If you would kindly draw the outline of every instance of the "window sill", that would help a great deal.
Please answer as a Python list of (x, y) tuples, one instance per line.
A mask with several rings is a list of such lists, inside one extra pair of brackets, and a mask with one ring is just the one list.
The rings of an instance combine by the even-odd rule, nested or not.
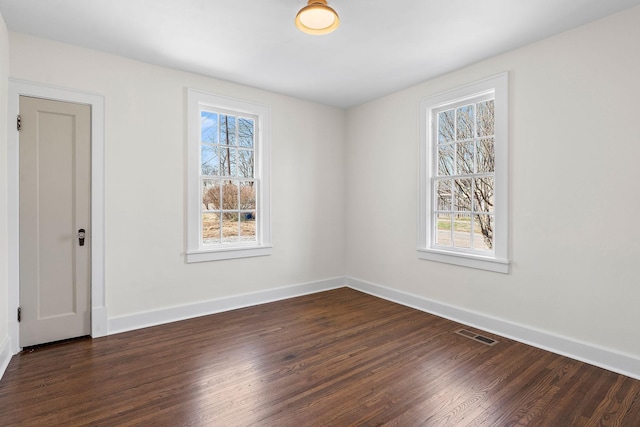
[(272, 246), (248, 246), (246, 247), (235, 247), (215, 249), (191, 251), (187, 252), (186, 257), (186, 263), (192, 263), (223, 260), (252, 257), (267, 256), (272, 254)]
[(456, 265), (490, 271), (507, 274), (509, 273), (509, 261), (505, 259), (501, 259), (464, 254), (432, 249), (419, 248), (417, 252), (420, 259), (446, 263)]

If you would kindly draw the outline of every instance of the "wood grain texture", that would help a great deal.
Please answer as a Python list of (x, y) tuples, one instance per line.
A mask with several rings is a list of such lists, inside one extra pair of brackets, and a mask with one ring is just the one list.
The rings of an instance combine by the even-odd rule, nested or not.
[(491, 347), (456, 334), (460, 324), (342, 287), (335, 290), (116, 335), (54, 345), (19, 354), (12, 360), (0, 384), (0, 426), (253, 426), (379, 426), (640, 426), (640, 381), (490, 334), (482, 333), (500, 342)]

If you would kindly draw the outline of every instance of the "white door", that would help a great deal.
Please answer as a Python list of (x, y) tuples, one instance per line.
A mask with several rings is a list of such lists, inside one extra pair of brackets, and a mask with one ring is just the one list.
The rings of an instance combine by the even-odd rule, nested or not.
[[(90, 279), (91, 275), (90, 184), (90, 106), (21, 96), (20, 101), (19, 164), (20, 186), (19, 192), (20, 276), (20, 346), (25, 347), (90, 334)], [(78, 234), (82, 228), (85, 232), (83, 242)]]

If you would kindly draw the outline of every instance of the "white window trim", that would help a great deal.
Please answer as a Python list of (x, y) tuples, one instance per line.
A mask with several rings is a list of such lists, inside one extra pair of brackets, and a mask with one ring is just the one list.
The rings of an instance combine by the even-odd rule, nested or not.
[[(508, 74), (504, 73), (475, 83), (444, 92), (421, 101), (420, 106), (419, 201), (418, 228), (419, 232), (417, 258), (503, 273), (509, 273), (508, 232), (509, 228), (508, 179)], [(437, 249), (431, 246), (433, 225), (431, 212), (433, 197), (430, 183), (436, 162), (432, 138), (433, 133), (432, 110), (492, 91), (495, 93), (495, 148), (494, 195), (496, 202), (495, 206), (494, 253), (488, 256), (466, 253), (461, 251)]]
[[(271, 239), (270, 198), (270, 107), (268, 106), (226, 97), (188, 88), (187, 93), (187, 242), (186, 261), (189, 263), (271, 255), (272, 251)], [(203, 245), (200, 237), (201, 223), (200, 206), (201, 202), (200, 177), (200, 111), (202, 107), (223, 110), (228, 110), (257, 116), (259, 121), (256, 142), (256, 177), (260, 182), (256, 197), (258, 209), (257, 219), (258, 229), (257, 243), (251, 244), (243, 243), (223, 245), (216, 247), (210, 247)]]

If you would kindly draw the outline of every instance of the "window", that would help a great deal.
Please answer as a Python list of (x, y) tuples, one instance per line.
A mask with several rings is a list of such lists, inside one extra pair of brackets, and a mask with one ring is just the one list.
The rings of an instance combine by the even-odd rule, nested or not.
[(269, 207), (269, 135), (270, 113), (269, 107), (188, 89), (188, 188), (187, 227), (188, 235), (187, 262), (195, 262), (267, 255), (271, 254)]
[(507, 133), (508, 115), (507, 73), (423, 100), (420, 105), (421, 122), (420, 161), (420, 219), (418, 256), (424, 259), (507, 273), (509, 268), (507, 242), (508, 223), (507, 180), (508, 176)]

